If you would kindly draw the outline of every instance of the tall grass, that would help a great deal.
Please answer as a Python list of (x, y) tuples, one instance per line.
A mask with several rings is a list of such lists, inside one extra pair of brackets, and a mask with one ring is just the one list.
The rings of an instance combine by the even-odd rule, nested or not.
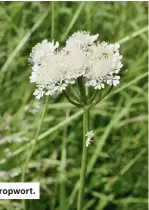
[[(124, 70), (126, 70), (121, 80), (121, 84), (103, 101), (91, 111), (91, 118), (92, 122), (91, 126), (95, 131), (95, 138), (93, 143), (89, 148), (87, 172), (87, 184), (84, 210), (147, 210), (147, 121), (148, 117), (147, 112), (147, 65), (148, 47), (147, 30), (148, 26), (147, 19), (147, 7), (146, 2), (55, 2), (54, 11), (54, 36), (55, 40), (60, 40), (62, 45), (68, 36), (77, 30), (88, 30), (93, 34), (99, 33), (99, 39), (113, 43), (118, 42), (121, 44), (121, 53), (123, 56)], [(45, 103), (45, 98), (39, 102), (35, 100), (32, 94), (35, 87), (29, 83), (29, 77), (31, 69), (28, 63), (28, 59), (32, 46), (44, 39), (51, 39), (51, 18), (52, 6), (51, 2), (0, 2), (0, 9), (0, 103), (0, 181), (20, 181), (24, 163), (29, 152), (33, 141), (35, 132), (38, 126), (42, 110)], [(27, 166), (26, 175), (26, 181), (39, 181), (41, 184), (41, 196), (40, 200), (27, 200), (27, 208), (30, 210), (40, 209), (41, 210), (75, 210), (78, 191), (78, 182), (80, 171), (82, 145), (81, 140), (82, 132), (82, 126), (81, 121), (82, 115), (82, 111), (69, 104), (62, 95), (49, 101), (47, 112), (44, 118), (33, 155)], [(0, 200), (0, 210), (19, 210), (23, 209), (21, 201), (15, 200)]]

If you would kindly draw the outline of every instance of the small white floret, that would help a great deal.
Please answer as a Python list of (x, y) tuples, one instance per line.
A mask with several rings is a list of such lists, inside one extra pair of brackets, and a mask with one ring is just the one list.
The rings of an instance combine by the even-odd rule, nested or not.
[(88, 131), (85, 135), (87, 138), (86, 143), (86, 147), (88, 147), (92, 141), (92, 139), (94, 136), (94, 135), (93, 131)]
[(71, 36), (69, 38), (66, 42), (66, 46), (65, 49), (69, 51), (72, 51), (85, 50), (96, 41), (99, 35), (99, 34), (94, 35), (90, 35), (90, 33), (85, 31), (79, 31), (75, 33)]
[(35, 97), (38, 101), (42, 96), (43, 98), (43, 96), (45, 92), (42, 88), (38, 88), (40, 89), (36, 89), (34, 93), (32, 94), (36, 96)]
[(30, 61), (35, 64), (38, 65), (39, 65), (43, 62), (42, 61), (46, 55), (47, 56), (49, 54), (50, 54), (54, 53), (55, 49), (57, 49), (59, 47), (59, 43), (57, 41), (55, 45), (54, 42), (55, 41), (49, 42), (47, 41), (49, 40), (44, 40), (40, 43), (39, 43), (33, 47), (32, 52), (30, 56)]

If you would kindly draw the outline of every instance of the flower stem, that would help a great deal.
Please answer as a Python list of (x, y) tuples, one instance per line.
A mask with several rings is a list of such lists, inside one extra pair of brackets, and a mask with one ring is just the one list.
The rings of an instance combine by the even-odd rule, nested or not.
[(80, 183), (80, 187), (79, 191), (78, 198), (77, 210), (82, 210), (83, 208), (84, 193), (85, 189), (85, 180), (86, 176), (87, 160), (87, 154), (86, 139), (85, 135), (89, 130), (89, 109), (88, 107), (84, 107), (83, 120), (83, 144), (82, 161), (81, 166)]

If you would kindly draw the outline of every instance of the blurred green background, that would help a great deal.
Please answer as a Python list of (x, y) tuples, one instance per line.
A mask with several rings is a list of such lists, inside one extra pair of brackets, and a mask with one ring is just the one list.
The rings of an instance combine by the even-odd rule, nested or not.
[[(123, 57), (124, 70), (128, 69), (120, 83), (109, 96), (91, 111), (91, 128), (95, 133), (95, 137), (92, 144), (89, 148), (88, 161), (88, 166), (89, 172), (87, 177), (84, 210), (147, 210), (147, 117), (147, 89), (148, 85), (147, 74), (148, 41), (147, 36), (147, 13), (148, 11), (147, 2), (55, 2), (54, 7), (54, 34), (55, 40), (59, 41), (63, 45), (67, 37), (78, 30), (85, 30), (90, 31), (93, 35), (99, 33), (99, 39), (107, 41), (112, 43), (119, 42), (121, 46), (120, 50)], [(22, 167), (30, 151), (31, 145), (31, 141), (34, 137), (38, 126), (45, 100), (36, 101), (32, 95), (35, 88), (35, 85), (29, 83), (29, 77), (31, 73), (31, 68), (28, 62), (29, 55), (33, 46), (44, 39), (51, 39), (51, 20), (52, 2), (0, 2), (0, 9), (0, 121), (0, 182), (19, 182), (21, 179)], [(50, 100), (36, 147), (27, 168), (26, 181), (39, 181), (41, 184), (41, 196), (40, 200), (27, 200), (27, 210), (76, 210), (77, 192), (77, 183), (79, 179), (81, 161), (82, 145), (82, 111), (69, 104), (62, 94), (61, 96)], [(0, 200), (0, 210), (19, 210), (24, 209), (20, 200)]]

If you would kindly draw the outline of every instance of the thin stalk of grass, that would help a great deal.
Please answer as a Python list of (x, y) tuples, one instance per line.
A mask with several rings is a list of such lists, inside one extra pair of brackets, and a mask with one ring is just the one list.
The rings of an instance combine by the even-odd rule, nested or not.
[[(30, 151), (28, 152), (27, 157), (25, 161), (25, 163), (22, 170), (21, 182), (25, 182), (25, 177), (28, 164), (35, 149), (35, 148), (38, 138), (41, 128), (42, 124), (44, 119), (45, 113), (47, 109), (48, 104), (49, 96), (47, 96), (46, 99), (45, 105), (44, 105), (40, 120), (39, 125), (36, 132), (35, 137), (33, 140), (31, 149), (27, 151)], [(23, 206), (25, 210), (27, 210), (27, 208), (25, 200), (22, 200)]]
[(51, 38), (53, 41), (54, 37), (54, 32), (55, 24), (54, 20), (55, 16), (55, 10), (54, 6), (55, 8), (54, 1), (52, 1), (52, 11), (51, 24)]
[(148, 25), (144, 27), (143, 28), (138, 30), (139, 31), (134, 32), (130, 35), (123, 38), (117, 42), (117, 43), (121, 44), (126, 42), (137, 36), (142, 34), (143, 33), (148, 31)]
[(89, 112), (90, 112), (88, 107), (84, 107), (83, 120), (83, 143), (82, 160), (81, 166), (80, 183), (80, 187), (78, 197), (77, 210), (82, 210), (83, 208), (84, 193), (85, 189), (85, 182), (87, 167), (87, 154), (86, 139), (85, 135), (89, 129)]
[[(61, 162), (60, 171), (61, 175), (60, 173), (61, 177), (60, 175), (61, 178), (60, 183), (60, 210), (66, 210), (66, 188), (65, 184), (66, 180), (66, 165), (67, 153), (66, 149), (67, 145), (67, 139), (66, 141), (67, 135), (67, 126), (66, 124), (64, 131), (64, 136), (62, 141), (61, 156)], [(66, 119), (68, 119), (69, 115), (69, 111), (70, 110), (66, 111)]]
[(31, 148), (32, 149), (30, 149), (28, 154), (23, 168), (22, 177), (22, 182), (26, 181), (25, 180), (25, 175), (27, 167), (28, 164), (35, 148), (36, 143), (38, 139), (38, 138), (41, 128), (44, 118), (45, 114), (48, 104), (49, 97), (47, 96), (45, 104), (43, 108), (43, 109), (40, 120), (39, 125), (36, 132), (35, 137), (33, 140), (33, 142)]
[(30, 37), (36, 30), (41, 24), (44, 20), (48, 14), (48, 11), (44, 13), (37, 21), (33, 26), (20, 41), (16, 47), (8, 57), (6, 61), (2, 67), (1, 66), (1, 71), (0, 82), (3, 82), (4, 76), (5, 78), (5, 73), (9, 66), (13, 61), (15, 57), (20, 51), (26, 43)]
[(73, 16), (73, 17), (65, 31), (66, 32), (62, 35), (61, 39), (62, 43), (66, 38), (69, 33), (78, 19), (79, 18), (79, 14), (80, 15), (84, 5), (85, 5), (85, 2), (81, 1), (83, 2), (80, 2), (78, 7), (74, 15)]

